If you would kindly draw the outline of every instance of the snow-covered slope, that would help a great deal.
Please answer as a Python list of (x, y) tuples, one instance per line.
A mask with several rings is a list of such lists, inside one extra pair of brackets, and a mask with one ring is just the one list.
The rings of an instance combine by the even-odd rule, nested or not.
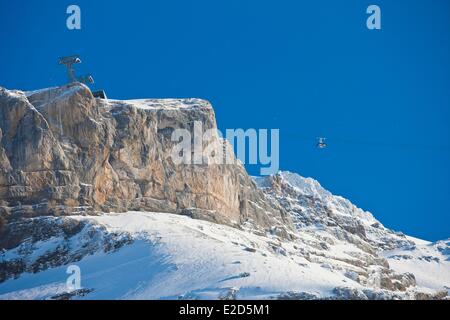
[(358, 239), (368, 243), (376, 249), (384, 249), (396, 248), (413, 244), (402, 232), (395, 232), (384, 227), (381, 222), (375, 219), (372, 214), (357, 207), (348, 200), (342, 197), (334, 195), (322, 187), (319, 182), (311, 178), (305, 178), (297, 174), (289, 172), (279, 172), (277, 175), (255, 179), (259, 186), (264, 189), (272, 201), (277, 201), (290, 212), (298, 229), (313, 227), (327, 228), (329, 232), (342, 234), (339, 236), (356, 236)]
[[(301, 254), (296, 254), (295, 243), (281, 242), (276, 238), (258, 236), (248, 232), (225, 226), (177, 215), (154, 213), (131, 212), (124, 214), (110, 214), (97, 217), (71, 217), (80, 220), (89, 220), (102, 225), (110, 232), (130, 233), (135, 242), (108, 254), (100, 250), (76, 263), (82, 270), (82, 287), (94, 290), (85, 297), (92, 299), (111, 299), (124, 298), (137, 299), (218, 298), (233, 294), (241, 298), (270, 298), (289, 291), (304, 291), (319, 296), (332, 295), (332, 288), (354, 281), (319, 264), (311, 264)], [(67, 265), (34, 274), (26, 273), (16, 280), (10, 280), (0, 285), (0, 299), (16, 298), (48, 298), (64, 292)], [(59, 240), (53, 238), (37, 244), (33, 256), (39, 256), (45, 249), (50, 250)], [(80, 242), (74, 238), (71, 242)]]
[[(145, 212), (112, 213), (97, 216), (39, 217), (17, 224), (14, 230), (18, 234), (31, 234), (17, 246), (3, 252), (0, 257), (0, 299), (321, 299), (425, 299), (444, 298), (450, 286), (449, 240), (433, 243), (405, 236), (385, 228), (369, 213), (357, 208), (347, 200), (333, 195), (322, 188), (317, 181), (289, 173), (281, 173), (275, 176), (257, 180), (268, 199), (283, 206), (292, 217), (297, 227), (290, 240), (272, 233), (256, 234), (244, 226), (240, 229), (173, 214)], [(81, 268), (81, 290), (69, 291), (65, 282), (69, 276), (66, 272), (70, 264)]]
[(417, 285), (420, 289), (429, 292), (433, 290), (450, 290), (450, 239), (433, 243), (409, 237), (415, 244), (408, 247), (403, 247), (392, 250), (381, 252), (388, 260), (391, 268), (396, 271), (401, 273), (408, 272), (412, 273), (416, 276)]

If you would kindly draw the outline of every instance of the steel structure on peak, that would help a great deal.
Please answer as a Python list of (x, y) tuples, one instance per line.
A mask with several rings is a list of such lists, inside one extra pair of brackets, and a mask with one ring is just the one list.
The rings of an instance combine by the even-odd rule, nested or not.
[(74, 65), (76, 64), (80, 64), (82, 62), (78, 55), (73, 55), (71, 56), (60, 57), (59, 59), (59, 63), (60, 65), (64, 65), (67, 69), (67, 74), (69, 82), (80, 82), (86, 84), (93, 84), (94, 82), (93, 76), (89, 74), (84, 76), (77, 77), (75, 73)]
[[(75, 82), (79, 82), (87, 85), (90, 84), (94, 84), (94, 80), (91, 74), (86, 75), (77, 77), (75, 73), (74, 65), (79, 64), (82, 62), (79, 55), (73, 55), (71, 56), (59, 57), (58, 64), (66, 66), (67, 70), (68, 81), (71, 83)], [(104, 90), (99, 90), (92, 93), (95, 98), (108, 99)]]

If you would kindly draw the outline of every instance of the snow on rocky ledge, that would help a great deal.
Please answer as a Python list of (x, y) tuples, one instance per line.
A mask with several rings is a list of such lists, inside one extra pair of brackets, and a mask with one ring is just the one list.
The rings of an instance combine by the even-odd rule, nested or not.
[(167, 110), (190, 109), (196, 109), (200, 108), (212, 109), (211, 105), (208, 101), (200, 99), (192, 98), (186, 99), (145, 99), (123, 100), (115, 100), (111, 99), (107, 101), (112, 105), (126, 105), (133, 106), (140, 109), (147, 110), (160, 110), (162, 109)]

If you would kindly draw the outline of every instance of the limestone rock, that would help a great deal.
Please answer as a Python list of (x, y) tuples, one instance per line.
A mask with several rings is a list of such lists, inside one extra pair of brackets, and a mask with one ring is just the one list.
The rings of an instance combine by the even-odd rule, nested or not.
[[(172, 148), (171, 133), (176, 129), (192, 129), (193, 121), (201, 121), (204, 130), (217, 128), (213, 107), (206, 101), (197, 99), (155, 99), (128, 101), (95, 99), (87, 87), (77, 82), (65, 86), (30, 92), (13, 91), (0, 88), (0, 206), (3, 218), (11, 217), (14, 211), (31, 216), (44, 215), (57, 212), (64, 215), (81, 212), (122, 212), (132, 210), (141, 210), (174, 213), (192, 212), (192, 216), (235, 226), (248, 222), (258, 229), (267, 230), (275, 226), (284, 229), (291, 224), (282, 207), (269, 202), (239, 162), (231, 164), (175, 164), (171, 157)], [(220, 146), (224, 143), (217, 135), (209, 142)]]

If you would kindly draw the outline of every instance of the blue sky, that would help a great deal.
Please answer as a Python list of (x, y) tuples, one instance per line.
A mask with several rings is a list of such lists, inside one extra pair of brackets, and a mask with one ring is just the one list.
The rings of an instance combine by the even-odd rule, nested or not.
[[(434, 240), (450, 237), (450, 171), (449, 167), (450, 153), (450, 2), (446, 0), (331, 1), (244, 1), (240, 0), (212, 1), (153, 0), (147, 1), (12, 1), (0, 0), (0, 86), (25, 90), (57, 85), (65, 82), (65, 71), (55, 63), (58, 56), (79, 53), (84, 61), (78, 69), (80, 73), (92, 72), (96, 81), (95, 87), (105, 89), (109, 97), (120, 99), (160, 97), (198, 97), (208, 99), (213, 103), (220, 128), (280, 128), (280, 168), (318, 179), (323, 186), (371, 212), (388, 227), (419, 237)], [(366, 7), (371, 4), (380, 5), (382, 13), (382, 31), (370, 31), (365, 27)], [(71, 4), (80, 5), (82, 12), (82, 31), (69, 31), (66, 27), (66, 7)], [(318, 150), (314, 146), (316, 136), (327, 136), (330, 148)], [(250, 173), (255, 174), (258, 168), (248, 167)]]

